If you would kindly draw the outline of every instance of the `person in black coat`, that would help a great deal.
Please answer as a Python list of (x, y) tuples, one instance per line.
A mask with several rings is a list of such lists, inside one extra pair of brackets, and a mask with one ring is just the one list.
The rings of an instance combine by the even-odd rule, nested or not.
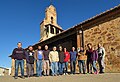
[(13, 78), (17, 79), (18, 77), (18, 70), (20, 64), (21, 72), (21, 76), (24, 80), (24, 60), (26, 57), (25, 51), (22, 47), (22, 43), (20, 42), (17, 43), (17, 48), (14, 49), (12, 53), (12, 59), (16, 60), (15, 61), (15, 77)]
[(27, 61), (26, 65), (27, 63), (27, 75), (28, 77), (33, 76), (34, 72), (34, 56), (33, 47), (31, 46), (29, 46), (28, 49), (26, 56), (27, 54), (26, 59), (26, 63)]
[(65, 56), (63, 51), (62, 50), (62, 46), (60, 46), (59, 49), (58, 53), (59, 55), (59, 61), (58, 66), (59, 64), (58, 68), (59, 66), (59, 74), (62, 75), (63, 73), (64, 66), (64, 62)]

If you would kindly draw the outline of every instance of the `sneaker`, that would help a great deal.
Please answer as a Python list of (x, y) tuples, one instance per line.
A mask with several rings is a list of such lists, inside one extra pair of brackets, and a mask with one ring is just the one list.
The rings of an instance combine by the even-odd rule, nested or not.
[(96, 74), (96, 72), (93, 73)]
[(68, 73), (65, 74), (68, 75)]
[(17, 75), (16, 77), (15, 75), (14, 79), (18, 79)]
[(72, 72), (71, 75), (73, 75)]
[(91, 71), (90, 74), (93, 74)]
[(26, 77), (29, 78), (31, 76), (29, 75)]
[(98, 74), (98, 71), (95, 73)]
[(75, 75), (77, 73), (72, 73)]
[(30, 76), (25, 77), (28, 78), (30, 78)]
[(25, 79), (25, 77), (23, 76), (20, 78)]

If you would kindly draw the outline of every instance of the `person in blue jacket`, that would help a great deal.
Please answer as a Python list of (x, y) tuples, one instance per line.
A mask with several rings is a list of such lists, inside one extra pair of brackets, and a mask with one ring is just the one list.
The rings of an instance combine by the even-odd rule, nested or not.
[(70, 52), (70, 64), (71, 74), (75, 74), (76, 68), (76, 62), (77, 52), (75, 51), (75, 47), (72, 47), (72, 50)]

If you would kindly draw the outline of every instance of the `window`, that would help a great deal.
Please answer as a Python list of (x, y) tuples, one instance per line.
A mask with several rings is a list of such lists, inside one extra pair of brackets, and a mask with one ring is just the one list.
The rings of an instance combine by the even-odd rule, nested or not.
[(49, 27), (46, 27), (46, 32), (49, 32)]
[(51, 24), (53, 24), (53, 17), (51, 17)]
[(49, 28), (51, 29), (51, 33), (54, 34), (54, 28), (53, 27)]
[(56, 34), (60, 33), (59, 32), (59, 29), (57, 27), (56, 29)]

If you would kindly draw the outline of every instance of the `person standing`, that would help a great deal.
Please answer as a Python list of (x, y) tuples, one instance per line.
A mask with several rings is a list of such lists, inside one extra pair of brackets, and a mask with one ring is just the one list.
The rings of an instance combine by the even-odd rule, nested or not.
[(51, 63), (52, 76), (57, 76), (58, 72), (58, 66), (59, 56), (57, 50), (56, 52), (56, 47), (54, 45), (53, 50), (54, 51), (50, 51), (49, 55), (49, 59)]
[(70, 51), (70, 62), (71, 74), (75, 74), (76, 68), (76, 62), (77, 52), (75, 51), (75, 47), (72, 47), (72, 51)]
[(99, 73), (104, 73), (105, 69), (104, 71), (105, 67), (104, 61), (105, 57), (105, 51), (104, 46), (103, 48), (99, 42), (98, 46), (98, 50), (97, 48), (98, 53), (98, 57), (99, 69), (100, 70)]
[(18, 77), (18, 69), (20, 65), (21, 71), (21, 76), (24, 80), (24, 59), (26, 58), (26, 54), (24, 49), (22, 47), (22, 43), (20, 42), (18, 42), (17, 45), (18, 48), (15, 48), (12, 53), (12, 57), (15, 61), (15, 77), (13, 78), (17, 79)]
[(96, 68), (96, 63), (98, 59), (98, 54), (97, 50), (94, 49), (94, 47), (92, 47), (92, 52), (91, 57), (92, 63), (91, 70), (92, 72), (92, 68), (93, 66), (94, 74), (98, 74), (97, 67)]
[(86, 57), (85, 52), (83, 48), (84, 47), (81, 47), (79, 52), (78, 53), (78, 63), (79, 69), (79, 73), (82, 73), (82, 70), (84, 75), (85, 73), (86, 67), (85, 66), (85, 62), (87, 59), (87, 55)]
[(64, 63), (65, 67), (64, 68), (64, 73), (65, 75), (68, 74), (68, 62), (70, 59), (70, 55), (66, 48), (64, 48), (64, 56), (65, 54)]
[(37, 60), (37, 67), (36, 65), (37, 69), (37, 77), (41, 76), (40, 77), (43, 75), (42, 74), (42, 67), (43, 55), (43, 51), (41, 50), (41, 46), (38, 46), (38, 50), (35, 51), (35, 60)]
[(59, 75), (63, 75), (64, 64), (64, 60), (65, 56), (63, 51), (62, 50), (62, 46), (60, 46), (59, 49), (58, 54), (59, 52), (59, 64), (58, 62), (59, 70)]
[(90, 43), (87, 44), (88, 50), (86, 50), (87, 60), (87, 73), (92, 73), (92, 69), (91, 71), (89, 66), (93, 65), (92, 64), (91, 56), (92, 54), (92, 44)]
[(28, 77), (33, 76), (34, 72), (34, 56), (33, 47), (31, 46), (28, 47), (27, 56), (27, 75)]
[(50, 71), (49, 66), (49, 54), (50, 50), (48, 50), (48, 46), (46, 44), (45, 46), (45, 50), (43, 52), (44, 64), (44, 75), (47, 76), (49, 75), (49, 69)]

